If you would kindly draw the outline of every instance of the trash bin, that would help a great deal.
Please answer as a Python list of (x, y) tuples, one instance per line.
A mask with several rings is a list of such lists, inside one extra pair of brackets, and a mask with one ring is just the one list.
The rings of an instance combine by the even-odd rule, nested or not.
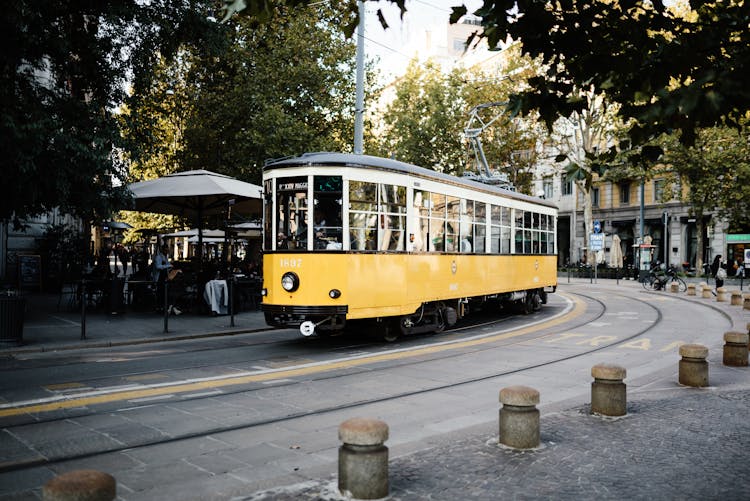
[(0, 296), (0, 344), (21, 344), (22, 340), (23, 332), (24, 314), (26, 301), (25, 298), (11, 295)]

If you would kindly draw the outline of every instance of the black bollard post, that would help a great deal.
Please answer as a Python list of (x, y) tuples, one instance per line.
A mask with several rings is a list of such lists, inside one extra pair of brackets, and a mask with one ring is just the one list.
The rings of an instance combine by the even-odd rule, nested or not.
[(81, 283), (81, 340), (86, 340), (86, 280), (82, 278)]
[(164, 328), (163, 332), (168, 334), (168, 320), (169, 316), (168, 293), (168, 282), (166, 279), (163, 284), (164, 294), (164, 299), (163, 297), (164, 303), (163, 302), (164, 309)]
[(233, 276), (228, 280), (229, 296), (229, 303), (228, 308), (229, 306), (230, 320), (230, 326), (233, 327), (235, 326), (234, 315), (234, 297), (235, 281), (235, 277)]

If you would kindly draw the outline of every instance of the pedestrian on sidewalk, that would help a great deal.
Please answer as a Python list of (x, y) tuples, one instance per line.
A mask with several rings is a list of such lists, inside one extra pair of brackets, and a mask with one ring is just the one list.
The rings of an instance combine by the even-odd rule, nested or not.
[(722, 255), (717, 255), (712, 263), (711, 268), (712, 275), (714, 276), (716, 284), (716, 289), (723, 287), (725, 280), (727, 276), (726, 270), (721, 260)]

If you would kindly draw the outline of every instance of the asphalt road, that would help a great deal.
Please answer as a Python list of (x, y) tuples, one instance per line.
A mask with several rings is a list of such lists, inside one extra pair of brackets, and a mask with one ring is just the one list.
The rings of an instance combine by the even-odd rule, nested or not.
[[(36, 499), (42, 484), (60, 472), (83, 468), (101, 469), (116, 476), (119, 499), (287, 499), (338, 497), (329, 480), (336, 470), (338, 424), (353, 416), (375, 417), (389, 423), (391, 458), (395, 466), (393, 496), (402, 499), (451, 499), (460, 481), (447, 488), (437, 470), (433, 478), (425, 474), (425, 465), (434, 462), (444, 473), (474, 465), (479, 472), (488, 467), (480, 458), (493, 454), (492, 435), (497, 419), (499, 389), (520, 383), (540, 390), (542, 417), (549, 420), (578, 415), (589, 400), (590, 368), (601, 361), (626, 367), (629, 398), (647, 402), (676, 389), (677, 347), (684, 342), (702, 343), (720, 352), (723, 332), (742, 322), (746, 313), (721, 304), (662, 293), (647, 293), (636, 284), (573, 284), (562, 287), (542, 312), (526, 317), (477, 316), (472, 326), (434, 336), (414, 336), (389, 345), (352, 336), (327, 339), (302, 339), (293, 331), (276, 331), (113, 348), (18, 354), (4, 363), (0, 383), (0, 499)], [(464, 473), (466, 498), (494, 499), (488, 477)], [(721, 373), (723, 385), (749, 384), (747, 369)], [(576, 466), (595, 465), (603, 456), (585, 454), (586, 446), (578, 444)], [(581, 434), (580, 428), (563, 419), (557, 426)], [(552, 463), (546, 465), (546, 474), (558, 477)], [(514, 468), (540, 468), (539, 463), (524, 465), (522, 461)], [(525, 498), (523, 489), (504, 493)], [(416, 481), (404, 471), (420, 471)], [(542, 496), (543, 490), (531, 491), (529, 497)]]

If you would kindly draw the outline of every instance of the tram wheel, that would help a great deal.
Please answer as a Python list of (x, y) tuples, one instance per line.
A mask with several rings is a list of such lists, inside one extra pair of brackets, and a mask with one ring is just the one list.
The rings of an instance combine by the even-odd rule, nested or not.
[(384, 321), (380, 327), (381, 337), (382, 335), (383, 340), (390, 343), (398, 340), (401, 335), (401, 330), (399, 325), (392, 321)]

